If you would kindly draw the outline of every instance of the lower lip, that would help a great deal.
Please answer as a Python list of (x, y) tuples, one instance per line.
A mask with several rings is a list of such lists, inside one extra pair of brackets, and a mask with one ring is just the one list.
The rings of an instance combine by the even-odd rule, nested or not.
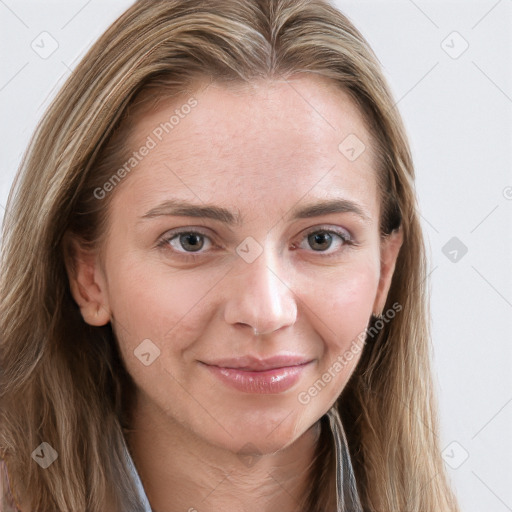
[(202, 364), (220, 380), (233, 388), (246, 393), (263, 394), (272, 394), (284, 392), (297, 383), (305, 369), (311, 362), (300, 365), (291, 366), (262, 371), (248, 371), (231, 368), (225, 368)]

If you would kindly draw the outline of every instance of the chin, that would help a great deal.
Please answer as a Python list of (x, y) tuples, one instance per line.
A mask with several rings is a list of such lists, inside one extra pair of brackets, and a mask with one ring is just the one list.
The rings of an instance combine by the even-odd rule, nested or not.
[(213, 439), (211, 442), (221, 448), (232, 452), (241, 457), (250, 456), (269, 455), (281, 451), (293, 443), (299, 435), (282, 435), (273, 437), (272, 439), (265, 435), (242, 435), (227, 439)]
[(314, 417), (310, 421), (299, 414), (300, 410), (293, 411), (289, 408), (278, 408), (265, 411), (261, 410), (255, 410), (243, 417), (238, 414), (232, 419), (225, 418), (220, 422), (231, 435), (223, 431), (221, 438), (217, 439), (217, 443), (236, 453), (246, 450), (254, 450), (262, 454), (273, 453), (287, 447), (295, 441), (317, 422)]

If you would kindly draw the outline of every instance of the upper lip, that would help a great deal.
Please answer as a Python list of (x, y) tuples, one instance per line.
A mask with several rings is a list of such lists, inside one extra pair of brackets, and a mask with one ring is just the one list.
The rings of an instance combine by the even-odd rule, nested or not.
[(216, 366), (226, 368), (238, 369), (248, 371), (262, 371), (285, 367), (296, 366), (308, 363), (312, 361), (312, 359), (303, 356), (293, 355), (277, 355), (272, 357), (264, 359), (252, 356), (245, 356), (237, 358), (231, 358), (221, 359), (206, 363), (211, 366)]

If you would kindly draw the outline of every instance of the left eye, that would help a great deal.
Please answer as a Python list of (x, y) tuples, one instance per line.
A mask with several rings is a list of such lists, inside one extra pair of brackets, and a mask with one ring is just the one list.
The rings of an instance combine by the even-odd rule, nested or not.
[(317, 229), (306, 234), (305, 239), (313, 250), (315, 252), (325, 253), (333, 245), (333, 241), (337, 238), (342, 241), (338, 245), (343, 246), (352, 243), (351, 237), (347, 232), (329, 229)]

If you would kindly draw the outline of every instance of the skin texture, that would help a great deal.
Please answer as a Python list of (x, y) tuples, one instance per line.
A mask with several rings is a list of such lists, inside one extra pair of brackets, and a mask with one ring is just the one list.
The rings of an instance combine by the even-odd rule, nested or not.
[[(199, 104), (161, 140), (113, 192), (107, 240), (97, 253), (78, 252), (78, 270), (71, 278), (72, 291), (86, 322), (97, 326), (112, 322), (128, 370), (138, 387), (132, 434), (128, 441), (153, 509), (161, 512), (196, 510), (293, 511), (308, 482), (307, 467), (315, 453), (319, 419), (326, 413), (344, 388), (360, 357), (358, 353), (338, 371), (332, 372), (333, 362), (351, 347), (374, 313), (382, 312), (402, 238), (400, 230), (381, 240), (378, 229), (380, 210), (372, 142), (362, 116), (349, 96), (325, 79), (303, 75), (286, 81), (262, 81), (247, 87), (206, 84), (193, 94)], [(198, 363), (250, 354), (262, 358), (285, 353), (299, 354), (312, 361), (292, 388), (275, 394), (244, 393), (227, 386)], [(212, 203), (242, 215), (242, 223), (230, 226), (213, 219), (171, 216), (141, 219), (150, 210), (172, 197), (197, 204)], [(158, 124), (166, 120), (189, 96), (162, 103), (156, 110), (138, 116), (128, 139), (129, 148), (138, 149)], [(351, 211), (291, 220), (291, 209), (335, 197), (355, 201), (366, 214), (367, 221)], [(195, 252), (178, 237), (158, 248), (161, 238), (173, 238), (175, 229), (200, 230), (198, 259), (186, 261), (185, 254)], [(352, 162), (337, 147), (350, 134), (355, 134), (367, 149)], [(133, 353), (148, 338), (161, 352), (153, 363), (146, 367)], [(308, 235), (312, 230), (342, 229), (353, 237), (354, 245), (346, 243), (337, 235), (319, 242)], [(307, 404), (297, 398), (331, 368), (332, 378)], [(261, 247), (262, 253), (250, 264), (235, 251), (248, 236), (255, 240), (251, 252)]]

